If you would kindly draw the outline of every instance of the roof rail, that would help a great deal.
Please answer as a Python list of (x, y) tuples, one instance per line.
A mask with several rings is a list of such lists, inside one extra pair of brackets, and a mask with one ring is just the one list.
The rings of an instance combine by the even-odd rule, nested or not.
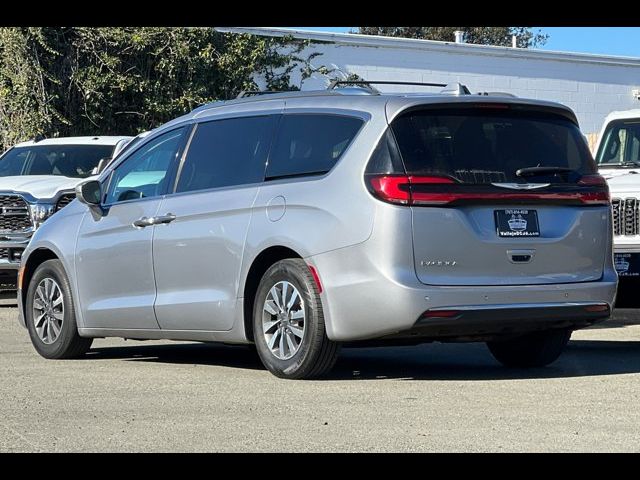
[(470, 95), (471, 93), (469, 89), (464, 85), (457, 82), (445, 85), (443, 89), (440, 93), (444, 94), (455, 95)]
[(263, 95), (282, 93), (294, 92), (298, 92), (298, 90), (289, 90), (277, 91), (271, 90), (257, 91), (243, 90), (237, 95), (236, 99), (244, 98), (249, 97)]
[(440, 83), (420, 82), (389, 81), (380, 81), (358, 80), (332, 80), (326, 90), (332, 90), (341, 85), (351, 85), (362, 86), (376, 93), (380, 92), (371, 85), (403, 85), (420, 86), (441, 87), (445, 87), (448, 85)]

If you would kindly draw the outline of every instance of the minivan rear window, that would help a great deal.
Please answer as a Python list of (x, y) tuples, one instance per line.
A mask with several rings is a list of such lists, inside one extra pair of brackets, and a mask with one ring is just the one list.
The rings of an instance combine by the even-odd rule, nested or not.
[(282, 118), (277, 137), (269, 159), (267, 170), (267, 179), (280, 178), (304, 175), (319, 175), (328, 172), (338, 160), (356, 135), (363, 123), (361, 119), (353, 117), (323, 114), (287, 114)]
[[(451, 177), (459, 182), (475, 184), (509, 182), (565, 182), (596, 171), (596, 166), (586, 143), (577, 125), (560, 115), (536, 111), (490, 108), (448, 108), (411, 110), (396, 119), (390, 124), (408, 175), (434, 175)], [(566, 171), (551, 173), (547, 170), (523, 178), (516, 175), (517, 170), (529, 167), (558, 167)]]

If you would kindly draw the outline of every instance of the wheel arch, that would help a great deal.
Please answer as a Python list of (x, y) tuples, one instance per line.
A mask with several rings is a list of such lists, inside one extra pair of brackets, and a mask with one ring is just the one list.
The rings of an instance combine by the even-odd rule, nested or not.
[(253, 319), (252, 319), (255, 296), (257, 292), (258, 286), (264, 274), (272, 265), (281, 260), (289, 258), (304, 258), (298, 252), (286, 246), (279, 245), (269, 247), (261, 251), (254, 259), (248, 271), (245, 282), (243, 292), (243, 316), (245, 335), (248, 341), (253, 341)]
[(24, 266), (21, 283), (22, 289), (21, 301), (23, 310), (26, 308), (26, 301), (29, 284), (37, 267), (48, 260), (60, 260), (60, 257), (51, 249), (44, 247), (40, 247), (30, 253)]

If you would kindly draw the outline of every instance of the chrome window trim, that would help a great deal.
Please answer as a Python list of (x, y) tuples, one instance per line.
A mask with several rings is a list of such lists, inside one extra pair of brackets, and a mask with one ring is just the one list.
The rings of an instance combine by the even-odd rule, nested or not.
[[(162, 198), (170, 192), (167, 191), (155, 196), (121, 201), (119, 202), (106, 203), (106, 199), (113, 180), (113, 173), (136, 152), (151, 142), (163, 135), (184, 128), (185, 130), (182, 135), (183, 137), (178, 150), (177, 155), (181, 150), (185, 150), (184, 136), (186, 136), (189, 128), (195, 122), (186, 122), (172, 128), (160, 131), (156, 134), (152, 135), (136, 148), (123, 158), (109, 170), (107, 185), (103, 192), (102, 196), (101, 207), (108, 211), (112, 207), (116, 205), (133, 203), (148, 200), (153, 200)], [(167, 170), (167, 174), (171, 170), (176, 161), (177, 158), (173, 158), (170, 162), (169, 168)], [(100, 177), (96, 180), (100, 182)], [(192, 132), (195, 129), (191, 128)]]

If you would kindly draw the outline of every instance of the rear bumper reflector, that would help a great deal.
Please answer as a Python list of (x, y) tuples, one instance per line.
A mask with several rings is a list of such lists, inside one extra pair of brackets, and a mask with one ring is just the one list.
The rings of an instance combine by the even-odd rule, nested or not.
[(321, 284), (320, 278), (316, 269), (312, 265), (308, 265), (308, 267), (315, 282), (318, 289), (318, 293), (322, 293), (323, 291), (322, 282)]

